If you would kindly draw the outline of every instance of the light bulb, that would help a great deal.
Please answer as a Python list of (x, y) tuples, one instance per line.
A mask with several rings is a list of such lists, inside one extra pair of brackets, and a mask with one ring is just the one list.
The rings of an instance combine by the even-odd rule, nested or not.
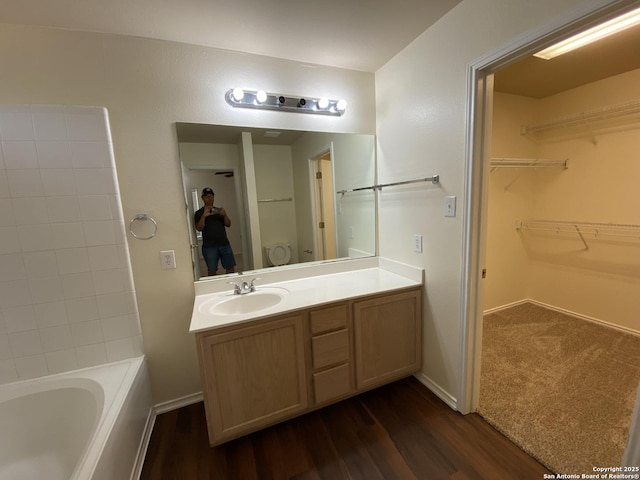
[(346, 108), (347, 104), (346, 100), (342, 99), (338, 101), (336, 105), (337, 110), (342, 111), (344, 111)]
[(237, 87), (233, 89), (232, 94), (233, 98), (238, 102), (242, 100), (244, 96), (244, 92), (242, 88)]
[(259, 90), (256, 94), (256, 100), (260, 103), (264, 103), (267, 99), (267, 95), (265, 91), (263, 90)]
[(318, 108), (323, 110), (327, 108), (329, 104), (329, 102), (327, 98), (320, 98), (317, 103)]

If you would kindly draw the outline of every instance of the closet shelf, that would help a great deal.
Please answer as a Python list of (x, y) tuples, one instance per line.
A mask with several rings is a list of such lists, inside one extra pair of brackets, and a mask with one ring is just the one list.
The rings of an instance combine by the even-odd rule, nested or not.
[(513, 158), (492, 158), (490, 161), (491, 168), (522, 168), (553, 167), (567, 169), (568, 167), (568, 159), (561, 160), (539, 159)]
[(531, 230), (552, 232), (558, 234), (566, 233), (577, 234), (588, 251), (589, 247), (585, 239), (585, 235), (593, 236), (595, 238), (618, 238), (635, 239), (640, 240), (640, 225), (587, 222), (563, 221), (535, 220), (530, 220), (526, 221), (516, 221), (515, 229), (522, 231)]
[(640, 100), (630, 102), (611, 106), (566, 116), (544, 123), (521, 126), (521, 134), (523, 135), (540, 133), (551, 130), (564, 128), (585, 126), (589, 128), (597, 126), (596, 124), (611, 120), (640, 115)]

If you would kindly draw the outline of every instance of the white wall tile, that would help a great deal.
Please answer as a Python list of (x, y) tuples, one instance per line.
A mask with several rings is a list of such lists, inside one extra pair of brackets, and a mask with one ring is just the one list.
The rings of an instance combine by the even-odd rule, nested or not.
[(8, 181), (7, 171), (3, 168), (0, 172), (0, 198), (10, 198), (11, 196)]
[(10, 196), (15, 197), (37, 197), (43, 195), (43, 186), (39, 169), (18, 169), (16, 170), (6, 170)]
[[(0, 170), (6, 168), (4, 162), (4, 155), (2, 149), (2, 145), (0, 141)], [(1, 137), (0, 135), (0, 139), (1, 141)]]
[(57, 326), (64, 325), (68, 323), (67, 313), (64, 301), (54, 302), (34, 305), (34, 311), (38, 328), (41, 329)]
[(69, 325), (62, 325), (48, 328), (40, 330), (41, 344), (42, 344), (43, 352), (51, 352), (73, 348), (73, 342), (71, 334), (71, 330)]
[(67, 274), (61, 276), (64, 293), (64, 297), (67, 299), (88, 297), (94, 295), (95, 295), (95, 290), (92, 277), (90, 272), (83, 273)]
[(32, 118), (30, 112), (20, 113), (22, 112), (0, 112), (0, 135), (3, 141), (12, 140), (35, 140)]
[(40, 251), (53, 249), (53, 242), (51, 225), (47, 224), (41, 224), (39, 225), (25, 225), (17, 227), (18, 236), (21, 248), (23, 252)]
[(137, 313), (137, 310), (134, 297), (133, 292), (124, 292), (115, 294), (97, 295), (98, 309), (101, 318), (108, 318)]
[(92, 272), (92, 276), (96, 295), (109, 294), (114, 293), (123, 292), (128, 290), (127, 273), (124, 269), (116, 269), (114, 270), (105, 270)]
[(48, 374), (47, 363), (43, 354), (17, 358), (14, 361), (19, 379), (22, 380), (37, 378)]
[(108, 195), (83, 195), (78, 197), (80, 206), (80, 210), (81, 220), (87, 221), (110, 220), (114, 219), (111, 209), (111, 197)]
[(8, 169), (38, 169), (38, 161), (35, 141), (30, 141), (3, 141), (2, 146), (5, 168)]
[(36, 147), (38, 158), (39, 167), (45, 169), (59, 169), (72, 168), (73, 164), (69, 142), (36, 142)]
[(59, 249), (55, 251), (57, 258), (59, 272), (61, 275), (73, 273), (81, 273), (90, 271), (90, 266), (87, 248), (83, 247), (78, 248), (64, 249)]
[(118, 317), (114, 317), (101, 320), (102, 328), (105, 341), (109, 341), (131, 337), (130, 328), (130, 320), (129, 316), (120, 316)]
[(37, 326), (35, 317), (35, 313), (32, 305), (23, 305), (25, 306), (8, 307), (2, 308), (2, 315), (4, 319), (5, 330), (7, 334), (11, 334), (25, 331), (36, 330)]
[(116, 222), (112, 221), (97, 221), (95, 222), (83, 222), (83, 228), (87, 246), (116, 245)]
[(62, 300), (64, 299), (63, 285), (60, 276), (52, 276), (48, 277), (29, 278), (28, 281), (32, 299), (34, 303), (49, 303)]
[(55, 276), (59, 274), (58, 264), (54, 250), (46, 250), (48, 251), (34, 252), (26, 252), (22, 254), (23, 260), (27, 275), (31, 278)]
[(103, 169), (78, 169), (74, 170), (78, 195), (105, 194), (115, 194), (116, 192), (115, 181), (112, 169), (108, 168)]
[(97, 298), (94, 296), (82, 298), (70, 299), (65, 300), (65, 304), (69, 323), (77, 323), (100, 319), (97, 302)]
[(11, 333), (8, 334), (10, 346), (15, 358), (22, 356), (29, 356), (43, 353), (42, 352), (42, 346), (40, 340), (40, 336), (38, 330), (30, 330), (30, 331)]
[(0, 254), (0, 281), (9, 281), (23, 279), (27, 279), (27, 273), (23, 259), (22, 254), (16, 253), (11, 254)]
[(108, 360), (111, 362), (118, 361), (123, 359), (130, 358), (134, 356), (134, 349), (131, 337), (121, 339), (105, 342)]
[(109, 168), (112, 166), (109, 146), (106, 142), (71, 142), (71, 155), (74, 168)]
[(78, 362), (80, 368), (88, 367), (103, 364), (108, 362), (106, 350), (104, 342), (92, 345), (80, 346), (75, 349)]
[(78, 199), (76, 196), (55, 196), (47, 198), (47, 209), (49, 218), (51, 223), (75, 222), (80, 221), (80, 211)]
[(47, 208), (47, 204), (44, 197), (28, 197), (24, 198), (17, 198), (12, 200), (16, 225), (36, 225), (49, 223), (49, 217)]
[(104, 123), (104, 119), (92, 112), (88, 112), (85, 114), (66, 114), (66, 121), (69, 140), (80, 141), (108, 141), (109, 139)]
[(91, 270), (96, 271), (120, 268), (121, 265), (118, 246), (114, 245), (106, 245), (104, 246), (93, 246), (87, 248)]
[(61, 373), (79, 368), (78, 359), (77, 361), (75, 349), (69, 349), (67, 350), (63, 350), (46, 353), (44, 354), (46, 361), (49, 374)]
[(19, 252), (21, 248), (17, 227), (13, 226), (0, 226), (0, 254), (6, 254)]
[(54, 249), (63, 249), (85, 247), (86, 245), (83, 226), (81, 222), (72, 222), (70, 223), (59, 223), (51, 225), (51, 235)]
[(0, 334), (0, 362), (7, 360), (12, 358), (12, 355), (9, 343), (8, 336), (5, 334)]
[(32, 300), (27, 279), (23, 280), (5, 281), (0, 282), (0, 307), (6, 307), (26, 305), (31, 304)]
[(18, 376), (14, 361), (12, 360), (6, 360), (4, 361), (0, 361), (0, 384), (4, 384), (14, 382), (18, 380)]
[[(77, 346), (81, 346), (104, 342), (104, 337), (103, 335), (100, 321), (88, 321), (90, 322), (75, 323), (70, 325), (72, 337), (75, 345)], [(11, 335), (10, 340), (11, 342)]]
[(33, 122), (35, 137), (38, 140), (45, 140), (49, 141), (54, 140), (66, 140), (68, 139), (65, 116), (62, 112), (58, 113), (52, 112), (40, 112), (38, 113), (32, 113)]
[(8, 198), (0, 198), (0, 227), (5, 226), (15, 226), (16, 224), (12, 200)]
[(57, 196), (76, 195), (77, 190), (75, 177), (72, 169), (42, 169), (41, 172), (44, 196)]

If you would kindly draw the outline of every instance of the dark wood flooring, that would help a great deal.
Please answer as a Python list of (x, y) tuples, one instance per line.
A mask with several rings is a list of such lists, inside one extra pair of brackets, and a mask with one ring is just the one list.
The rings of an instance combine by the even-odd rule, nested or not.
[(412, 376), (405, 379), (213, 448), (209, 446), (203, 403), (199, 403), (157, 416), (144, 463), (141, 480), (189, 480), (222, 479), (253, 480), (307, 479), (320, 480), (362, 479), (366, 480), (443, 479), (540, 480), (548, 470), (513, 444), (476, 414), (462, 415), (452, 410)]

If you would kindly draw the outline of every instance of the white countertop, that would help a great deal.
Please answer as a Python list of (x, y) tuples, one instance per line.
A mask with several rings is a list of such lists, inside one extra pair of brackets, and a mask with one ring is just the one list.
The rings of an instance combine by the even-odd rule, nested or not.
[(206, 289), (202, 286), (198, 289), (201, 293), (196, 295), (190, 327), (191, 333), (213, 329), (300, 309), (372, 294), (387, 292), (423, 284), (423, 270), (418, 268), (379, 259), (382, 261), (354, 263), (354, 269), (335, 273), (317, 274), (318, 270), (309, 270), (309, 276), (287, 280), (279, 276), (279, 281), (268, 283), (256, 280), (256, 290), (274, 288), (286, 289), (288, 292), (278, 304), (258, 311), (246, 314), (220, 315), (202, 312), (200, 308), (204, 303), (233, 296), (232, 289), (226, 282), (231, 281), (251, 280), (252, 276), (245, 278), (225, 278), (225, 289), (220, 291), (221, 284), (211, 285), (211, 293), (206, 293)]

